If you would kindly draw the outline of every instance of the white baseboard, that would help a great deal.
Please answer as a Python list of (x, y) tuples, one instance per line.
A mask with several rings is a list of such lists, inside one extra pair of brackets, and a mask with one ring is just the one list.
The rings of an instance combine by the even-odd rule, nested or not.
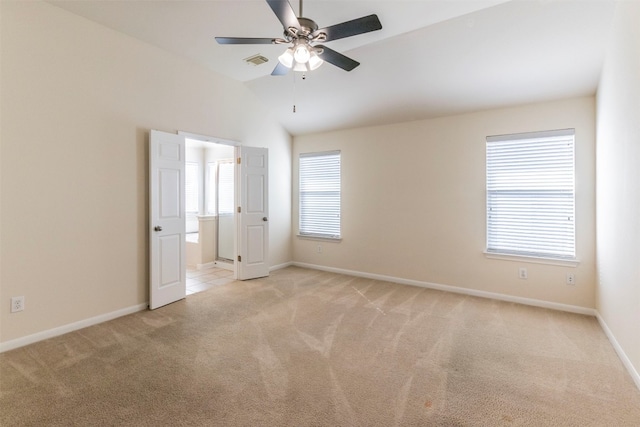
[(574, 313), (587, 315), (596, 316), (596, 311), (591, 308), (570, 305), (534, 299), (489, 292), (421, 281), (350, 270), (297, 262), (293, 262), (292, 265), (300, 267), (325, 271), (354, 276), (408, 285), (456, 293), (510, 302)]
[(325, 271), (379, 280), (457, 293), (511, 302), (574, 313), (595, 316), (613, 347), (638, 388), (640, 389), (640, 375), (597, 310), (583, 307), (563, 304), (527, 298), (511, 296), (507, 295), (432, 283), (375, 274), (355, 271), (297, 262), (293, 262), (292, 265), (300, 267)]
[(211, 261), (213, 262), (210, 262), (202, 264), (196, 264), (196, 269), (198, 270), (207, 269), (216, 266), (216, 262), (215, 261)]
[[(597, 310), (588, 308), (507, 295), (432, 283), (350, 270), (297, 262), (288, 262), (270, 267), (270, 272), (292, 266), (294, 266), (372, 279), (379, 280), (468, 295), (505, 301), (587, 315), (595, 316), (607, 337), (638, 388), (640, 389), (640, 375)], [(148, 303), (144, 303), (83, 320), (5, 342), (0, 343), (0, 353), (8, 351), (40, 341), (58, 336), (120, 317), (144, 310), (148, 307)]]
[(21, 347), (40, 341), (58, 336), (120, 317), (147, 309), (149, 303), (145, 303), (118, 310), (76, 322), (26, 336), (5, 342), (0, 343), (0, 353), (15, 349)]
[[(0, 342), (0, 353), (8, 351), (41, 341), (58, 336), (120, 317), (147, 309), (148, 303), (138, 305), (119, 310), (76, 322), (51, 329), (5, 342)], [(217, 261), (204, 264), (199, 264), (196, 266), (198, 270), (208, 268), (215, 266), (221, 268), (233, 271), (233, 263), (220, 262)], [(292, 261), (277, 265), (271, 266), (270, 271), (278, 270), (293, 265)]]
[(269, 269), (269, 271), (273, 271), (281, 269), (294, 265), (294, 263), (292, 262), (288, 262), (284, 263), (272, 266)]
[(637, 387), (640, 389), (640, 375), (620, 345), (604, 320), (601, 316), (599, 312), (596, 311), (596, 316), (599, 323), (605, 334), (611, 343), (620, 359), (627, 370), (631, 376)]
[(223, 261), (215, 261), (212, 266), (230, 271), (235, 271), (234, 265), (234, 261), (227, 261), (229, 262)]

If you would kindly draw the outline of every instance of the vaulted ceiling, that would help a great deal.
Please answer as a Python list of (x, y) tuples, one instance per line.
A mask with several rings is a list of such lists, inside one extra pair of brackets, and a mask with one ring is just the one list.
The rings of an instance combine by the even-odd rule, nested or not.
[[(52, 4), (196, 62), (216, 72), (242, 82), (270, 109), (290, 133), (295, 135), (360, 126), (415, 120), (514, 105), (595, 94), (615, 5), (613, 0), (305, 0), (302, 13), (324, 27), (375, 13), (382, 23), (382, 30), (330, 42), (326, 45), (360, 62), (360, 66), (349, 73), (327, 63), (303, 77), (299, 72), (277, 77), (270, 75), (285, 47), (281, 45), (218, 45), (213, 36), (282, 38), (282, 25), (264, 0), (175, 0), (171, 1), (139, 0), (120, 1), (100, 0), (83, 1), (51, 0)], [(255, 66), (246, 63), (243, 59), (256, 54), (269, 58), (267, 63)], [(300, 3), (292, 0), (294, 11), (298, 14)]]

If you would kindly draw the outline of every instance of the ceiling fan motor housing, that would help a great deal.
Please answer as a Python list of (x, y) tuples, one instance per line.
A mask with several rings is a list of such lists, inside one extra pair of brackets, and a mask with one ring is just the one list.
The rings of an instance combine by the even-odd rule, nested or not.
[(311, 35), (318, 29), (318, 25), (312, 20), (307, 18), (301, 17), (297, 17), (300, 27), (298, 28), (294, 28), (290, 27), (284, 32), (285, 37), (291, 37), (295, 39), (304, 38), (311, 39)]

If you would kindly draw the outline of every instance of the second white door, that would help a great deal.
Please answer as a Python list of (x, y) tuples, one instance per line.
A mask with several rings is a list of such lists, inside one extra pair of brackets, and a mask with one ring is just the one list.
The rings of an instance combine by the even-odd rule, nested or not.
[(246, 147), (239, 147), (239, 156), (240, 160), (238, 194), (239, 194), (238, 235), (237, 279), (244, 280), (267, 276), (269, 275), (268, 252), (269, 240), (268, 177), (268, 150), (264, 148)]

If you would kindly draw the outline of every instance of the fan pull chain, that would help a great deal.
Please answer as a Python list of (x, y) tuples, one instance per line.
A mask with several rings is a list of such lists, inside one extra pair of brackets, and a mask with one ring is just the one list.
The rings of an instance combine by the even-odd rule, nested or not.
[(293, 92), (292, 96), (293, 100), (293, 113), (296, 113), (296, 74), (297, 73), (293, 72)]
[[(297, 80), (296, 79), (296, 75), (294, 71), (293, 76), (293, 113), (296, 113), (296, 84)], [(305, 80), (306, 78), (306, 73), (303, 73), (302, 75), (302, 79)]]

